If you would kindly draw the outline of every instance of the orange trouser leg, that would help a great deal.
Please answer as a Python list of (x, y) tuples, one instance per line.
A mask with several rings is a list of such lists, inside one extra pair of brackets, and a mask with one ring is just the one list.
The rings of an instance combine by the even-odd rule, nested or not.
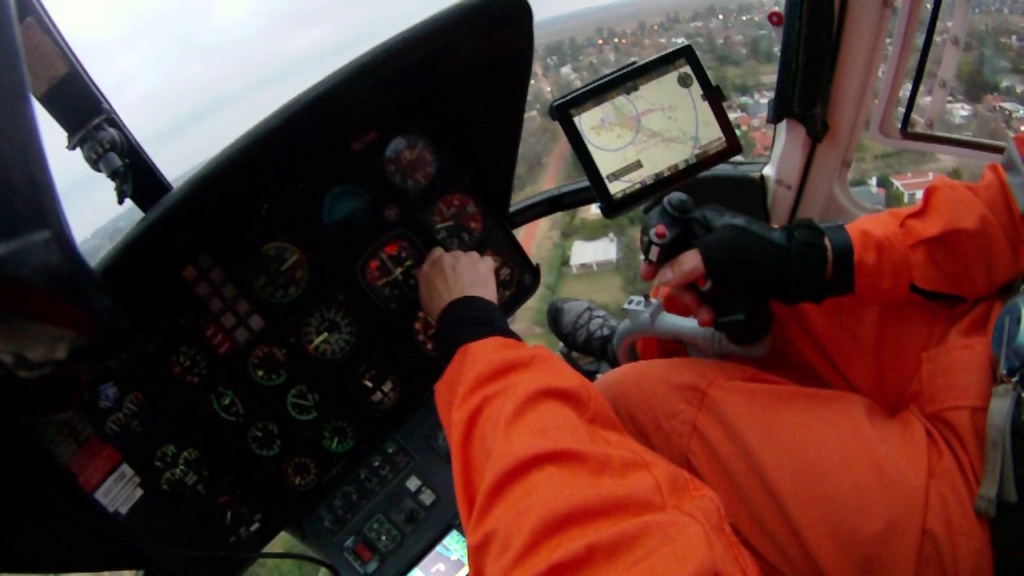
[(749, 366), (697, 359), (681, 358), (632, 363), (602, 376), (596, 383), (632, 436), (675, 463), (694, 472), (718, 493), (735, 528), (767, 566), (786, 574), (896, 574), (985, 573), (991, 570), (987, 528), (973, 516), (971, 492), (957, 469), (957, 460), (934, 427), (913, 409), (892, 416), (866, 397), (851, 393), (798, 386)]

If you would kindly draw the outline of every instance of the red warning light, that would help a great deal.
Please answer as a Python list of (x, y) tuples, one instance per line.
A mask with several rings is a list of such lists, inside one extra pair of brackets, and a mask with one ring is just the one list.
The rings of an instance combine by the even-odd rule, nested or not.
[(767, 20), (772, 26), (777, 28), (782, 26), (784, 22), (784, 15), (782, 11), (778, 8), (774, 8), (767, 14)]

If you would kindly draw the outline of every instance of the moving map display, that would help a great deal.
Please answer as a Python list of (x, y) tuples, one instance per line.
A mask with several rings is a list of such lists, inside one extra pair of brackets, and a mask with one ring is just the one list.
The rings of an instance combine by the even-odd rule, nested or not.
[(741, 149), (738, 138), (728, 121), (721, 100), (721, 91), (712, 86), (691, 46), (682, 46), (641, 64), (634, 63), (552, 103), (552, 117), (560, 123), (582, 164), (606, 216), (613, 216), (653, 195), (669, 191), (670, 187), (739, 153)]
[(697, 156), (726, 148), (726, 141), (712, 110), (695, 81), (687, 63), (681, 61), (635, 82), (636, 91), (628, 92), (632, 85), (610, 94), (608, 101), (591, 103), (572, 111), (579, 130), (612, 195), (618, 197), (638, 189), (696, 162)]

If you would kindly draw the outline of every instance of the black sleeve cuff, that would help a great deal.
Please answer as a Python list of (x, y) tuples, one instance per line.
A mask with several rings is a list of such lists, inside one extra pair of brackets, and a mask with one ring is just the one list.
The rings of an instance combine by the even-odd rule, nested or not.
[(490, 337), (497, 336), (519, 340), (519, 336), (510, 328), (504, 314), (496, 304), (480, 296), (463, 296), (449, 303), (442, 311), (436, 323), (436, 329), (433, 337), (439, 358), (444, 366), (448, 365), (458, 350), (464, 345)]
[(826, 225), (822, 227), (830, 243), (832, 255), (832, 268), (831, 279), (826, 287), (827, 295), (836, 296), (854, 292), (854, 252), (851, 238), (844, 225)]

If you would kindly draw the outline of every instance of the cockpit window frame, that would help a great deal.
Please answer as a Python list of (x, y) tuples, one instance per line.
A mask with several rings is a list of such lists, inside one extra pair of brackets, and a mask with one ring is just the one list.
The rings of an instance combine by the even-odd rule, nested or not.
[(911, 126), (918, 93), (924, 80), (928, 59), (934, 39), (943, 0), (933, 0), (927, 28), (920, 52), (917, 57), (908, 103), (899, 124), (894, 121), (901, 101), (900, 91), (905, 73), (913, 55), (916, 27), (922, 8), (922, 0), (906, 0), (901, 6), (893, 42), (893, 48), (886, 64), (883, 86), (880, 96), (883, 105), (876, 109), (871, 121), (871, 134), (873, 138), (887, 145), (900, 148), (927, 151), (988, 161), (1002, 155), (1007, 144), (993, 141), (944, 133), (929, 133), (913, 130)]

